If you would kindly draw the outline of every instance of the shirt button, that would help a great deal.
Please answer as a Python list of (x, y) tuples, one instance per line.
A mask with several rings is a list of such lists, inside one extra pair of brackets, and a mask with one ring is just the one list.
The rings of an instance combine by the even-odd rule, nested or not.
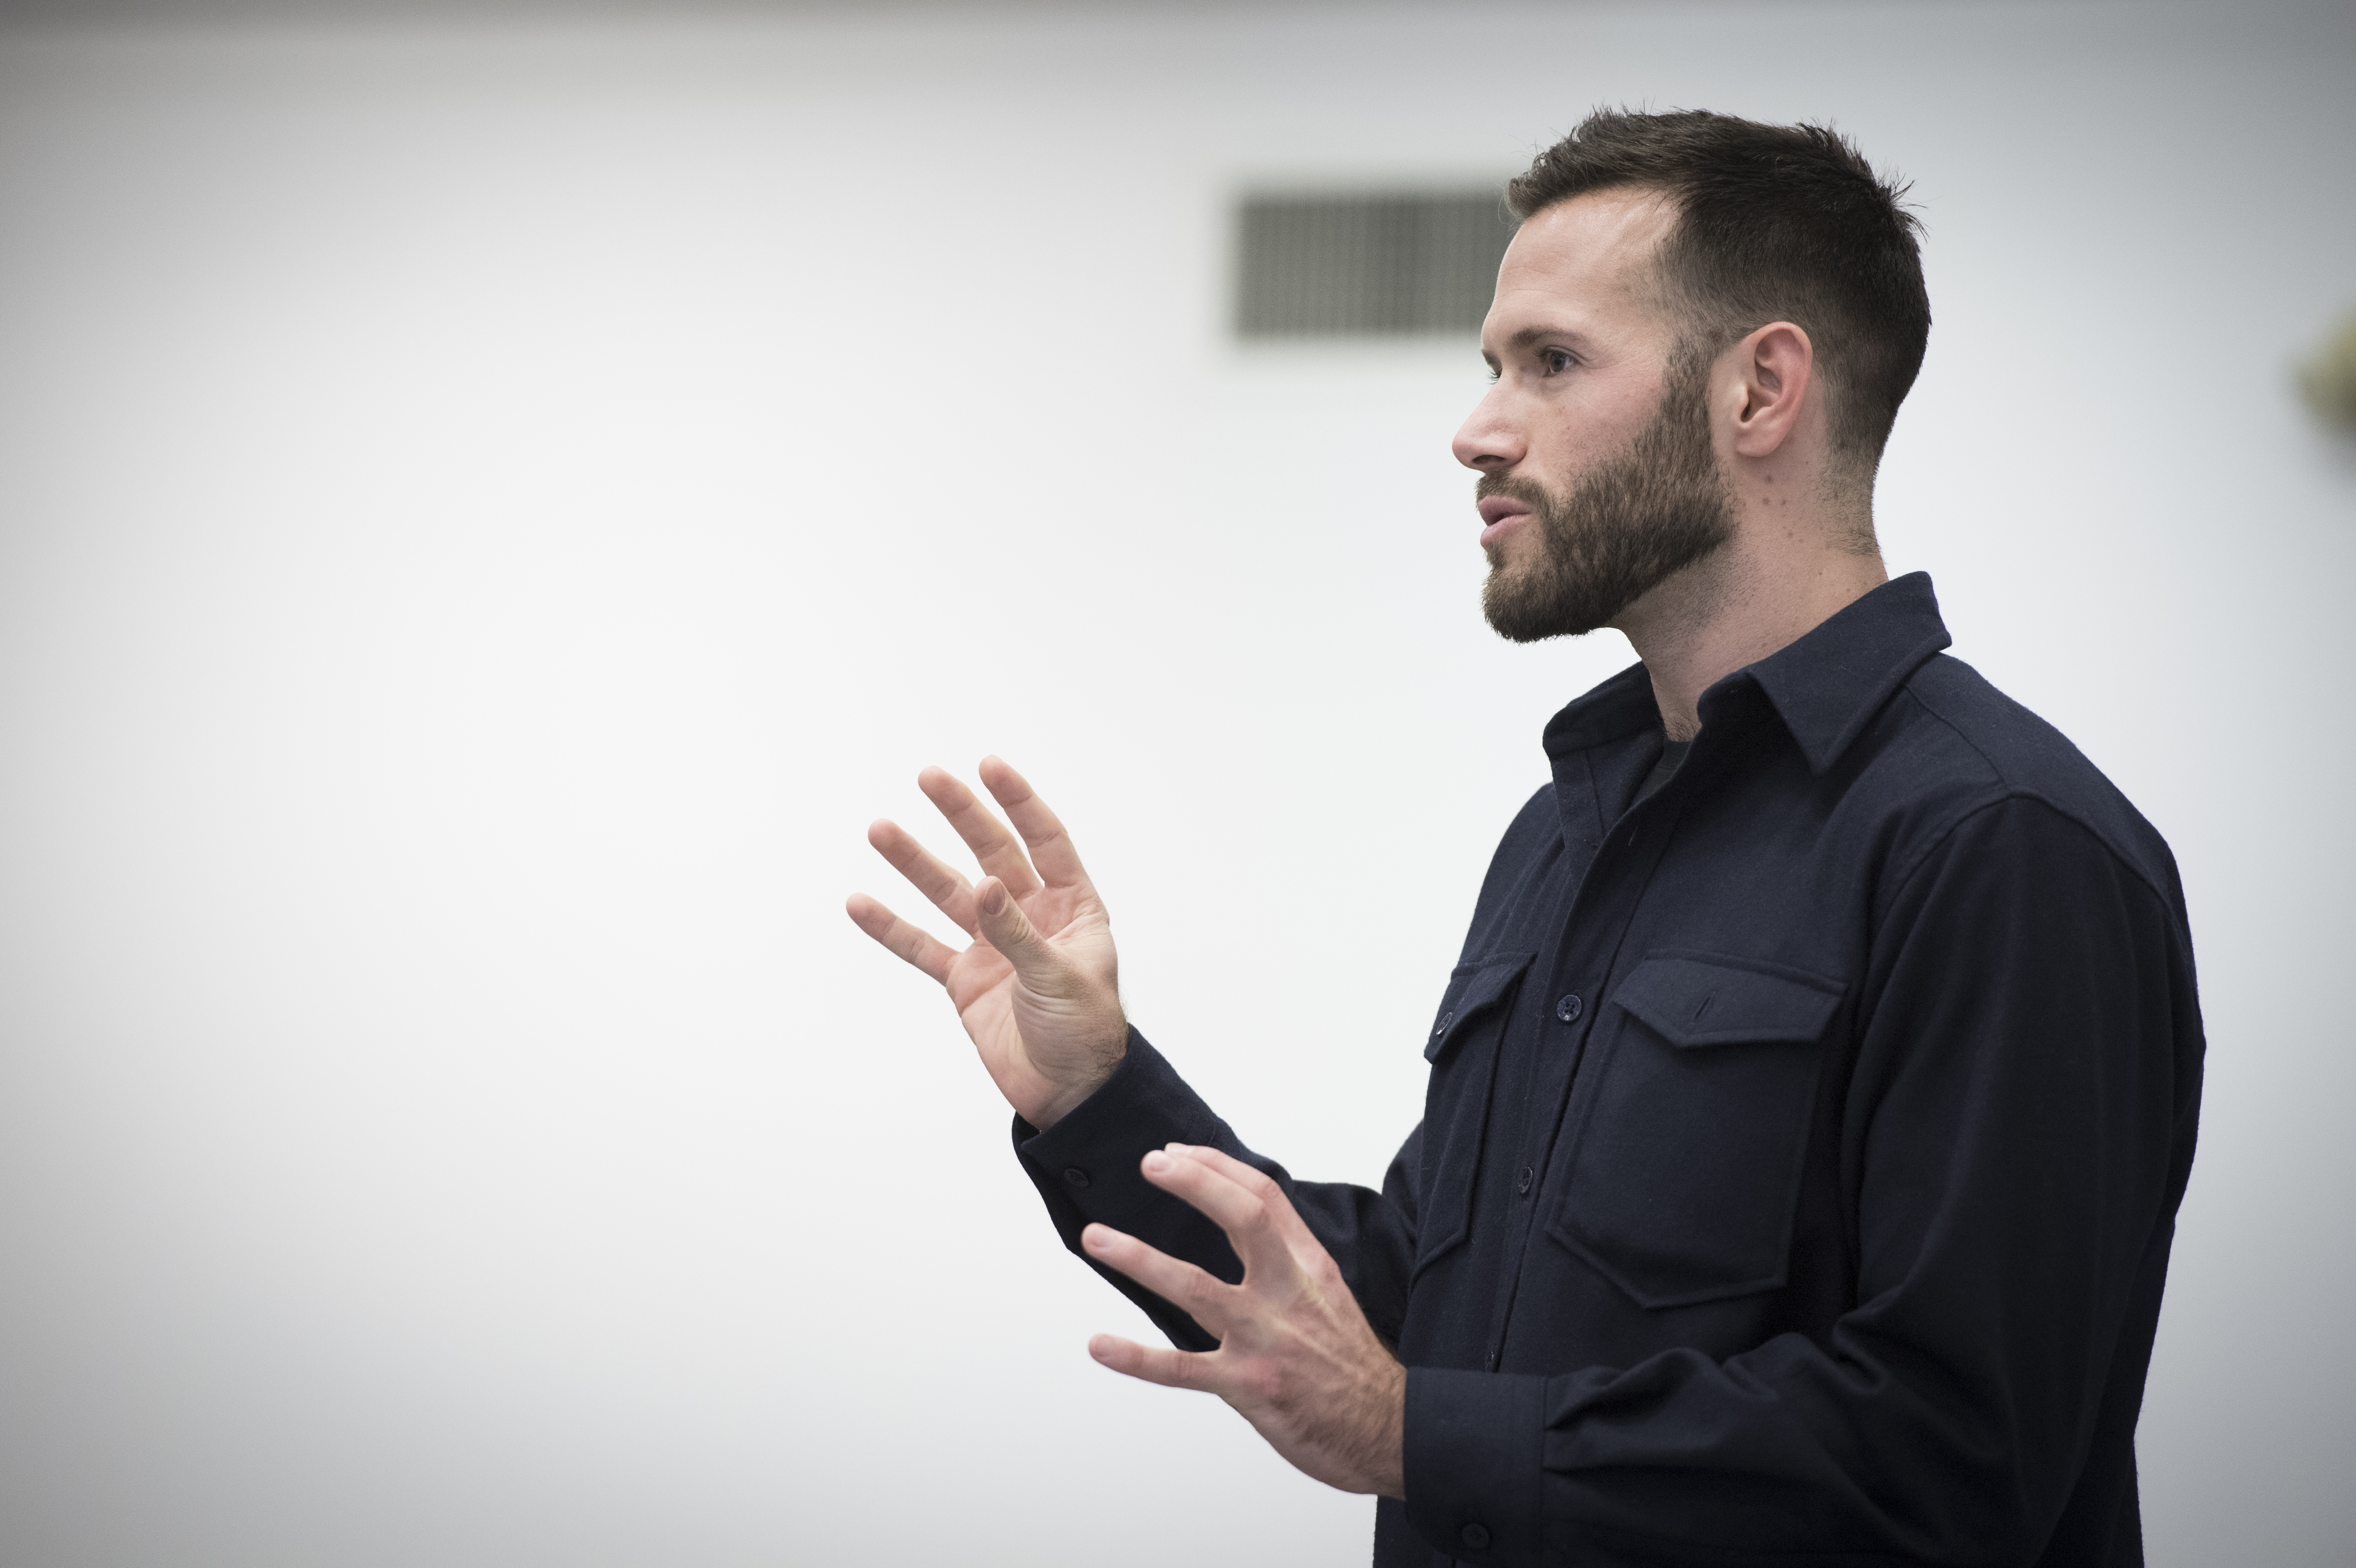
[(1535, 1173), (1533, 1166), (1525, 1165), (1520, 1170), (1516, 1179), (1516, 1192), (1526, 1196), (1534, 1182)]
[(1087, 1188), (1090, 1184), (1090, 1175), (1082, 1168), (1066, 1168), (1062, 1174), (1066, 1183), (1075, 1188)]
[(1460, 1532), (1460, 1539), (1467, 1549), (1477, 1552), (1486, 1550), (1492, 1539), (1489, 1531), (1480, 1523), (1474, 1522), (1464, 1525)]
[(1433, 1038), (1437, 1039), (1444, 1033), (1452, 1022), (1454, 1015), (1452, 1011), (1443, 1015), (1433, 1031)]
[(1567, 1024), (1573, 1022), (1579, 1019), (1583, 1009), (1581, 998), (1575, 993), (1567, 994), (1558, 1000), (1556, 1007), (1556, 1015), (1559, 1020)]

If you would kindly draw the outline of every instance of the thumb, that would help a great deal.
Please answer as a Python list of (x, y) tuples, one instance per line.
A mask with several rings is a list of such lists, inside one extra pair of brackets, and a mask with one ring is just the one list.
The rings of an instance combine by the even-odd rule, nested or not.
[(1065, 969), (1061, 955), (1037, 931), (1001, 880), (988, 876), (975, 889), (980, 930), (991, 947), (1007, 959), (1025, 984), (1036, 992), (1046, 988), (1043, 983)]

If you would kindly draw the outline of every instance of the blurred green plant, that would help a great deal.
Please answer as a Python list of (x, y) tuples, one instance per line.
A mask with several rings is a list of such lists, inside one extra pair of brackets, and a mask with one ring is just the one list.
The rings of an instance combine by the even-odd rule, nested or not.
[(2298, 379), (2301, 395), (2318, 415), (2344, 432), (2356, 433), (2356, 315), (2350, 315), (2312, 359), (2300, 368)]

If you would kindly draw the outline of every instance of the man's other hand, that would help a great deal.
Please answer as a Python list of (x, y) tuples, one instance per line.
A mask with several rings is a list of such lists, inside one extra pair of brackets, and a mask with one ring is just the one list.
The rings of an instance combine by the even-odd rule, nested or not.
[(853, 922), (884, 946), (943, 986), (999, 1089), (1023, 1119), (1044, 1131), (1102, 1084), (1124, 1055), (1128, 1026), (1118, 996), (1115, 951), (1108, 915), (1060, 822), (1013, 768), (993, 756), (980, 764), (981, 780), (1022, 836), (1020, 844), (967, 786), (939, 768), (925, 769), (917, 784), (974, 854), (985, 876), (972, 885), (892, 821), (877, 820), (869, 830), (869, 842), (946, 916), (976, 940), (961, 951), (951, 948), (864, 894), (852, 894), (846, 908)]
[(1144, 1347), (1107, 1334), (1091, 1339), (1090, 1355), (1108, 1368), (1154, 1383), (1215, 1392), (1242, 1414), (1283, 1457), (1305, 1473), (1344, 1491), (1403, 1498), (1404, 1370), (1374, 1332), (1328, 1252), (1309, 1230), (1277, 1183), (1259, 1171), (1215, 1148), (1174, 1144), (1143, 1157), (1143, 1172), (1150, 1182), (1186, 1200), (1222, 1226), (1246, 1268), (1243, 1281), (1235, 1285), (1102, 1224), (1088, 1225), (1081, 1239), (1088, 1253), (1183, 1309), (1221, 1344), (1213, 1353)]

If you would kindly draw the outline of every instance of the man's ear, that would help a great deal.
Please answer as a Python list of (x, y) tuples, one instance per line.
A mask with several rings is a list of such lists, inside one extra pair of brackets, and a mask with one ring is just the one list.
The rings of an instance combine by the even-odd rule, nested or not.
[(1797, 428), (1813, 379), (1813, 346), (1805, 331), (1791, 322), (1778, 321), (1758, 328), (1743, 339), (1731, 356), (1740, 402), (1733, 407), (1733, 451), (1741, 457), (1762, 458), (1778, 452)]

